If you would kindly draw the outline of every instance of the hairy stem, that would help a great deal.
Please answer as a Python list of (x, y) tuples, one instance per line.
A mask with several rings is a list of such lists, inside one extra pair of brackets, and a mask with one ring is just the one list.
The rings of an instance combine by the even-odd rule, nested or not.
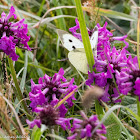
[[(17, 97), (19, 101), (23, 99), (23, 96), (16, 77), (16, 73), (13, 65), (13, 61), (11, 60), (11, 58), (8, 57), (8, 62), (9, 62), (9, 65), (11, 70), (11, 73), (13, 78), (13, 80), (15, 84), (15, 86), (17, 90)], [(23, 100), (23, 102), (21, 102), (21, 104), (24, 109), (29, 114), (29, 111), (26, 104), (26, 102)], [(29, 116), (28, 116), (29, 117)], [(28, 118), (29, 119), (29, 118)]]

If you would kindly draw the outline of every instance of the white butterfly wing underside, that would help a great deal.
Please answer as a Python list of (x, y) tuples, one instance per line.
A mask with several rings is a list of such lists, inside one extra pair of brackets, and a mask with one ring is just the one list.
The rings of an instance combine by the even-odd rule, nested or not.
[(68, 51), (72, 51), (74, 49), (80, 48), (84, 48), (83, 43), (78, 39), (72, 35), (65, 31), (58, 29), (57, 32), (63, 45)]
[(75, 50), (74, 50), (68, 53), (68, 56), (69, 60), (74, 67), (78, 70), (86, 74), (87, 74), (89, 69), (88, 68), (88, 63), (86, 57), (86, 55), (84, 49), (77, 49)]
[(94, 31), (90, 39), (91, 46), (94, 51), (97, 50), (98, 36), (98, 28), (99, 27), (95, 26)]

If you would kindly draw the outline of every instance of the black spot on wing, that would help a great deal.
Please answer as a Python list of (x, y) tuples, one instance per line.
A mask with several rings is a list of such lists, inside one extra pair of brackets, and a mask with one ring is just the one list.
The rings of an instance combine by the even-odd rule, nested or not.
[(74, 49), (76, 49), (76, 47), (74, 46), (71, 47)]
[(69, 38), (69, 42), (72, 42), (71, 38), (70, 40)]

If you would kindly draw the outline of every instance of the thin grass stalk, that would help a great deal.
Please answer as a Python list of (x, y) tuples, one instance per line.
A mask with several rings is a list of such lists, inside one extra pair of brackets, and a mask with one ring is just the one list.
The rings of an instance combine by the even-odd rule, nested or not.
[[(140, 12), (138, 9), (138, 15), (137, 28), (137, 56), (139, 67), (140, 69), (140, 55), (139, 57), (140, 51), (140, 45), (139, 47), (140, 39)], [(137, 97), (137, 113), (139, 117), (140, 115), (140, 104), (139, 97)], [(139, 126), (139, 132), (140, 130), (140, 122), (138, 122)]]
[(9, 135), (10, 136), (14, 136), (12, 133), (4, 120), (3, 121), (1, 117), (0, 120), (1, 125), (2, 123), (3, 129), (4, 127), (6, 131)]
[[(17, 122), (22, 133), (22, 135), (26, 136), (26, 133), (20, 120), (19, 117), (16, 112), (14, 108), (7, 98), (3, 96), (3, 95), (0, 91), (0, 96), (2, 96), (2, 97), (6, 102), (12, 110), (15, 116), (15, 118)], [(26, 139), (29, 140), (29, 138)], [(11, 61), (12, 61), (12, 60), (11, 59)]]
[(7, 119), (8, 120), (9, 120), (18, 132), (22, 135), (22, 133), (20, 129), (19, 128), (12, 119), (8, 116), (7, 115), (0, 107), (0, 112), (2, 112)]
[(60, 101), (56, 104), (58, 105), (55, 105), (55, 108), (57, 108), (61, 105), (70, 97), (77, 91), (75, 90), (77, 90), (86, 82), (81, 83), (76, 89), (75, 89), (66, 96)]
[[(46, 68), (42, 66), (31, 63), (28, 62), (28, 66), (42, 69), (49, 72), (56, 73), (57, 73), (57, 71), (50, 69)], [(24, 61), (19, 59), (18, 60), (17, 62), (24, 64)], [(0, 64), (1, 64), (1, 63), (0, 62)], [(9, 69), (8, 68), (8, 70), (9, 70)]]

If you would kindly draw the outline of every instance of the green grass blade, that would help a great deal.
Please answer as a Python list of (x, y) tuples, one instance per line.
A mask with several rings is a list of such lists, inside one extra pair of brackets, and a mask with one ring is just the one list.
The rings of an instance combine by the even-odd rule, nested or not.
[(101, 15), (106, 16), (112, 18), (120, 19), (130, 21), (134, 21), (137, 20), (133, 17), (129, 15), (119, 12), (111, 10), (108, 10), (100, 8), (99, 13)]
[(41, 15), (42, 10), (43, 12), (43, 7), (46, 1), (47, 0), (42, 0), (39, 11), (38, 12), (37, 14), (40, 18)]
[[(137, 56), (139, 67), (140, 69), (140, 48), (139, 44), (140, 40), (140, 10), (138, 14), (137, 28)], [(137, 113), (140, 118), (140, 104), (139, 97), (137, 97)], [(140, 130), (140, 121), (139, 123), (139, 132)]]
[(90, 71), (93, 71), (93, 66), (95, 62), (94, 61), (93, 53), (91, 47), (89, 36), (87, 31), (85, 22), (82, 9), (81, 2), (80, 0), (75, 0), (76, 7), (78, 18), (80, 24), (80, 28), (82, 39), (84, 46), (84, 47), (86, 54), (87, 60), (89, 65)]
[[(59, 22), (56, 22), (58, 28), (63, 29), (61, 30), (66, 30), (66, 23), (64, 18), (59, 19), (57, 21)], [(63, 13), (62, 9), (57, 9), (56, 12), (57, 16), (62, 15), (63, 15)], [(59, 2), (57, 0), (53, 0), (53, 4), (54, 2), (55, 7), (60, 6)]]
[(20, 83), (20, 87), (22, 94), (24, 91), (25, 83), (27, 71), (28, 61), (28, 51), (26, 49), (25, 54), (24, 68), (22, 78)]
[[(112, 18), (124, 20), (129, 21), (135, 21), (137, 20), (133, 17), (127, 14), (115, 11), (111, 10), (104, 9), (102, 8), (98, 9), (98, 8), (95, 7), (95, 10), (98, 11), (99, 10), (99, 15), (104, 16), (106, 16)], [(83, 7), (84, 12), (85, 11), (92, 12), (91, 8), (87, 7)]]
[(41, 129), (36, 127), (34, 127), (32, 132), (31, 139), (32, 140), (40, 140), (41, 138), (41, 136), (43, 132), (41, 132)]

